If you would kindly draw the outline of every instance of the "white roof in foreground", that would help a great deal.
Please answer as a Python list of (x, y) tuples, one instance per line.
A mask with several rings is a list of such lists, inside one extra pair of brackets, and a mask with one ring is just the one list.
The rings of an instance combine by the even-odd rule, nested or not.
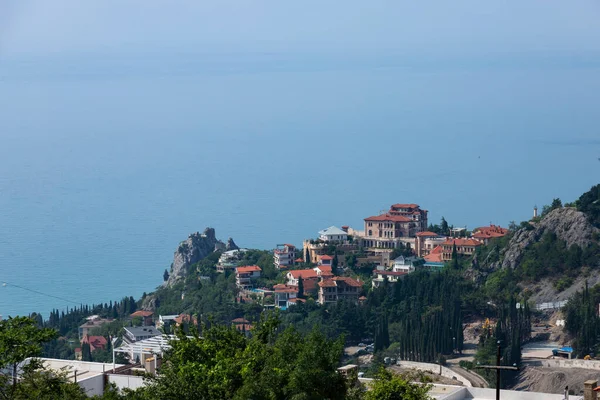
[(169, 342), (178, 338), (174, 335), (160, 335), (147, 339), (141, 340), (131, 344), (125, 344), (113, 350), (116, 352), (142, 354), (158, 354), (162, 355), (165, 351), (171, 348)]
[(347, 232), (346, 232), (339, 228), (335, 226), (330, 226), (330, 227), (323, 230), (319, 231), (319, 235), (347, 235)]

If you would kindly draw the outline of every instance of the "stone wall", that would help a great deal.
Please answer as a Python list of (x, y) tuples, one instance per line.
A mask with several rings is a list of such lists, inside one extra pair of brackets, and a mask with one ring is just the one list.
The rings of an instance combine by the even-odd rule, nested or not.
[[(410, 361), (398, 361), (397, 365), (403, 368), (410, 368), (422, 371), (428, 371), (436, 374), (440, 374), (440, 366), (437, 364), (416, 362)], [(442, 366), (442, 371), (441, 376), (451, 379), (455, 379), (460, 382), (466, 387), (472, 387), (471, 382), (465, 377), (450, 369), (446, 367)]]

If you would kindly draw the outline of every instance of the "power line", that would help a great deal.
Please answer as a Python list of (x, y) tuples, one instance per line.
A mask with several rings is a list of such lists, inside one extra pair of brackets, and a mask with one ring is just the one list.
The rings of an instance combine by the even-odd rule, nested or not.
[(81, 304), (65, 298), (45, 293), (35, 290), (31, 289), (18, 285), (6, 282), (2, 282), (4, 287), (9, 286), (17, 288), (34, 293), (44, 296), (56, 299), (70, 303), (78, 305), (82, 305)]

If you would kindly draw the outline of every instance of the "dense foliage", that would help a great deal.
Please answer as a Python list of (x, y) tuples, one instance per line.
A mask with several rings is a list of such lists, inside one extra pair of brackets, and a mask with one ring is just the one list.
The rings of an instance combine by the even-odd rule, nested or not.
[(600, 302), (600, 286), (596, 286), (590, 290), (586, 284), (585, 288), (571, 297), (564, 308), (565, 320), (565, 329), (574, 337), (573, 346), (575, 353), (578, 357), (583, 357), (587, 355), (592, 355), (598, 352), (598, 348), (600, 344), (600, 319), (597, 312), (597, 306)]
[(594, 186), (587, 192), (582, 195), (575, 203), (576, 207), (587, 215), (589, 220), (591, 224), (600, 229), (600, 184)]
[(345, 379), (336, 371), (343, 352), (343, 339), (331, 340), (326, 338), (317, 327), (304, 337), (291, 327), (281, 331), (277, 317), (268, 317), (258, 324), (250, 338), (230, 327), (214, 326), (204, 331), (203, 338), (179, 335), (178, 340), (172, 342), (172, 348), (166, 355), (159, 375), (151, 380), (148, 387), (139, 391), (138, 397), (151, 399), (166, 398), (195, 399), (345, 399), (347, 389)]
[[(501, 357), (500, 365), (509, 366), (520, 366), (521, 362), (521, 345), (525, 342), (529, 340), (531, 331), (531, 313), (527, 302), (520, 304), (516, 302), (512, 297), (507, 304), (500, 308), (499, 317), (494, 328), (491, 327), (483, 331), (480, 337), (480, 341), (475, 359), (477, 363), (484, 365), (496, 365), (497, 359), (497, 349), (500, 345)], [(488, 370), (480, 370), (477, 372), (486, 377), (491, 386), (495, 386), (495, 372)], [(510, 381), (515, 378), (516, 373), (504, 371), (503, 375), (505, 382)]]

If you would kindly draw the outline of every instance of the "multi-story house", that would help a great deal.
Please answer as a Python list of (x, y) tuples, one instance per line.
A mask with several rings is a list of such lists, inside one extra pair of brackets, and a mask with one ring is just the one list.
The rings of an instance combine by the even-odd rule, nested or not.
[(484, 244), (488, 244), (491, 239), (499, 238), (504, 236), (508, 233), (508, 229), (498, 226), (492, 224), (488, 227), (479, 227), (475, 229), (472, 234), (472, 238)]
[(283, 284), (273, 285), (273, 289), (275, 301), (275, 307), (279, 308), (284, 310), (291, 305), (295, 304), (298, 298), (298, 286), (291, 286)]
[(373, 271), (372, 286), (375, 288), (379, 287), (386, 280), (391, 283), (394, 283), (408, 274), (408, 272), (398, 271), (391, 271), (387, 270), (382, 266), (377, 266)]
[(274, 263), (276, 268), (279, 269), (286, 268), (295, 264), (296, 254), (296, 249), (294, 245), (288, 244), (284, 244), (282, 245), (277, 245), (277, 247), (274, 251)]
[(442, 250), (442, 261), (448, 261), (452, 260), (452, 254), (454, 246), (456, 246), (457, 254), (462, 255), (472, 255), (477, 247), (482, 245), (482, 243), (474, 239), (468, 239), (452, 238), (447, 240), (441, 244)]
[(236, 249), (234, 250), (226, 251), (222, 253), (217, 263), (216, 268), (217, 272), (223, 273), (227, 270), (232, 270), (236, 268), (237, 264), (241, 259), (244, 253), (248, 251), (247, 249)]
[(79, 336), (80, 342), (85, 335), (89, 335), (91, 331), (95, 329), (100, 327), (105, 324), (114, 321), (111, 319), (105, 319), (95, 315), (87, 318), (87, 322), (83, 324), (79, 327)]
[(404, 242), (409, 238), (414, 238), (418, 232), (426, 231), (427, 225), (427, 210), (421, 210), (419, 206), (415, 204), (393, 204), (387, 213), (382, 214), (370, 217), (364, 219), (365, 225), (363, 244), (364, 247), (392, 249), (398, 247), (399, 243)]
[(337, 302), (339, 300), (346, 300), (358, 304), (358, 299), (362, 286), (361, 282), (349, 277), (334, 277), (330, 279), (325, 279), (318, 283), (319, 289), (318, 298), (318, 302), (323, 305), (329, 303)]
[(260, 278), (261, 272), (261, 268), (255, 265), (253, 266), (244, 266), (236, 268), (236, 284), (239, 289), (245, 290), (253, 288), (253, 283), (256, 279)]
[(419, 260), (422, 263), (421, 259), (414, 257), (406, 257), (402, 256), (397, 257), (393, 262), (392, 271), (396, 272), (409, 273), (414, 272), (417, 265), (419, 265)]
[(293, 270), (288, 272), (286, 276), (288, 286), (297, 287), (300, 279), (302, 279), (304, 291), (306, 293), (313, 292), (317, 289), (317, 284), (320, 279), (316, 269), (303, 269), (301, 270)]

